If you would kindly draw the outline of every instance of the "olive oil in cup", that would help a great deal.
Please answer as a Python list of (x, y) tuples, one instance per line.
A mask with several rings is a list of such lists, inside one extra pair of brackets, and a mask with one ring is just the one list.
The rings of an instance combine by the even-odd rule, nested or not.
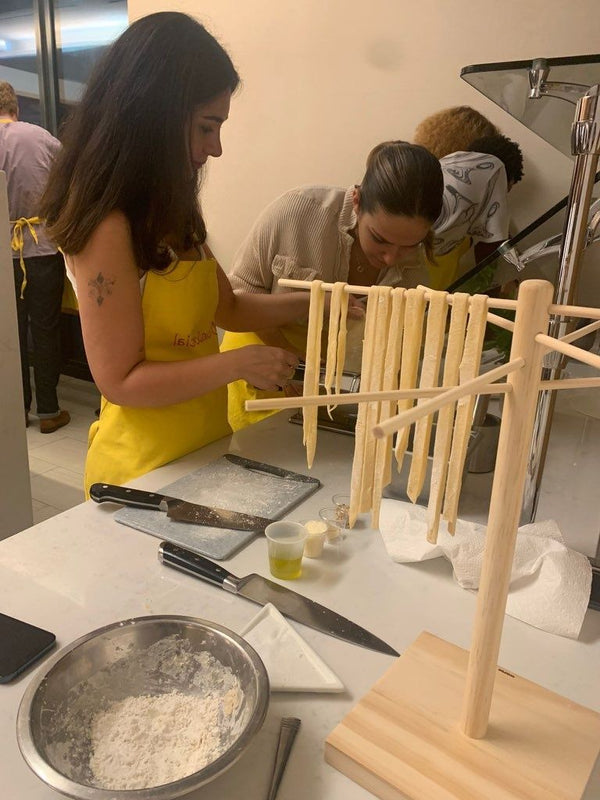
[(285, 521), (277, 521), (268, 525), (265, 529), (265, 535), (267, 539), (270, 572), (274, 577), (285, 580), (295, 579), (301, 576), (302, 568), (302, 560), (307, 533), (305, 527), (301, 523)]

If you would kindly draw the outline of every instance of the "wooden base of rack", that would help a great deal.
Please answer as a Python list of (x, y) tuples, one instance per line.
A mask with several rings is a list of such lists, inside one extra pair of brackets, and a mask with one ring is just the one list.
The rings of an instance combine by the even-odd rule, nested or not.
[(459, 729), (469, 652), (424, 631), (326, 739), (325, 758), (327, 762), (378, 797), (387, 800), (454, 800), (580, 800), (600, 750), (600, 714), (501, 669), (497, 672), (488, 731), (484, 739), (469, 739)]

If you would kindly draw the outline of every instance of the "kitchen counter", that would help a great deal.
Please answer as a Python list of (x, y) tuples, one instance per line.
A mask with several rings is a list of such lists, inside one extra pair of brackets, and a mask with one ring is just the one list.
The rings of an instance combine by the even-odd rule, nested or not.
[[(195, 615), (239, 631), (257, 614), (260, 607), (192, 577), (160, 565), (157, 559), (159, 539), (114, 522), (112, 516), (116, 506), (85, 503), (0, 542), (0, 611), (55, 632), (59, 647), (92, 630), (121, 619), (156, 614)], [(450, 565), (442, 559), (411, 565), (397, 565), (388, 557), (378, 532), (368, 529), (366, 514), (362, 526), (350, 532), (339, 552), (329, 547), (321, 560), (305, 559), (302, 577), (288, 584), (294, 589), (338, 611), (368, 629), (401, 652), (425, 629), (462, 647), (469, 647), (476, 595), (460, 588), (453, 579)], [(265, 725), (243, 757), (223, 777), (187, 796), (192, 800), (259, 800), (266, 795), (281, 716), (300, 716), (302, 724), (277, 800), (305, 800), (309, 797), (332, 800), (364, 800), (372, 795), (323, 762), (324, 738), (388, 668), (394, 660), (293, 623), (296, 629), (342, 680), (347, 690), (341, 694), (273, 693)], [(600, 613), (589, 609), (578, 642), (543, 632), (506, 616), (500, 659), (501, 666), (584, 705), (600, 711)], [(278, 414), (134, 481), (130, 484), (154, 491), (228, 451), (298, 471), (307, 472), (301, 427), (287, 423), (287, 414)], [(31, 772), (17, 750), (15, 723), (19, 702), (33, 674), (44, 667), (45, 662), (10, 684), (0, 685), (0, 781), (2, 796), (16, 800), (53, 800), (59, 796)], [(320, 430), (312, 474), (321, 480), (322, 488), (288, 515), (293, 521), (311, 518), (339, 492), (348, 493), (354, 438)], [(222, 565), (239, 576), (253, 571), (269, 576), (265, 541), (261, 536)], [(600, 768), (597, 763), (584, 800), (600, 798)]]

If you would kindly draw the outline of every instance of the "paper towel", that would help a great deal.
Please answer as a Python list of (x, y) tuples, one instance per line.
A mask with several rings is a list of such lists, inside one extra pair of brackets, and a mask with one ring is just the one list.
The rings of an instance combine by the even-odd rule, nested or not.
[[(591, 590), (592, 572), (590, 563), (586, 556), (565, 546), (559, 527), (553, 519), (526, 525), (519, 528), (514, 557), (506, 613), (531, 625), (556, 634), (572, 638), (578, 637), (588, 605)], [(438, 541), (435, 546), (427, 541), (426, 508), (399, 500), (385, 499), (381, 502), (380, 529), (387, 552), (393, 560), (401, 563), (422, 561), (442, 556), (452, 563), (455, 578), (464, 589), (477, 589), (481, 570), (486, 530), (484, 525), (457, 519), (455, 536), (449, 535), (445, 521), (440, 523)]]

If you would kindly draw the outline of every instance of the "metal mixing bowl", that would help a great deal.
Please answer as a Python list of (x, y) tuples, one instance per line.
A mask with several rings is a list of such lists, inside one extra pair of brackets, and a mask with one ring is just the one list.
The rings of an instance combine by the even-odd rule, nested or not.
[[(131, 619), (101, 628), (78, 639), (58, 652), (48, 664), (47, 669), (30, 683), (22, 699), (17, 718), (17, 739), (23, 756), (30, 767), (46, 784), (65, 795), (82, 800), (168, 800), (185, 794), (208, 782), (227, 769), (239, 758), (263, 723), (269, 702), (269, 681), (264, 665), (254, 650), (238, 635), (212, 622), (185, 616), (152, 616)], [(193, 673), (163, 659), (158, 666), (148, 654), (164, 646), (166, 638), (175, 636), (176, 647), (187, 648), (194, 656), (207, 652), (225, 667), (229, 667), (239, 681), (242, 699), (234, 716), (223, 723), (223, 753), (198, 771), (155, 787), (135, 789), (112, 789), (96, 785), (90, 766), (92, 747), (90, 730), (92, 717), (111, 703), (133, 696), (166, 694), (173, 691), (202, 695), (202, 671)], [(222, 669), (223, 676), (231, 681), (231, 674)], [(219, 667), (214, 676), (220, 680)]]

